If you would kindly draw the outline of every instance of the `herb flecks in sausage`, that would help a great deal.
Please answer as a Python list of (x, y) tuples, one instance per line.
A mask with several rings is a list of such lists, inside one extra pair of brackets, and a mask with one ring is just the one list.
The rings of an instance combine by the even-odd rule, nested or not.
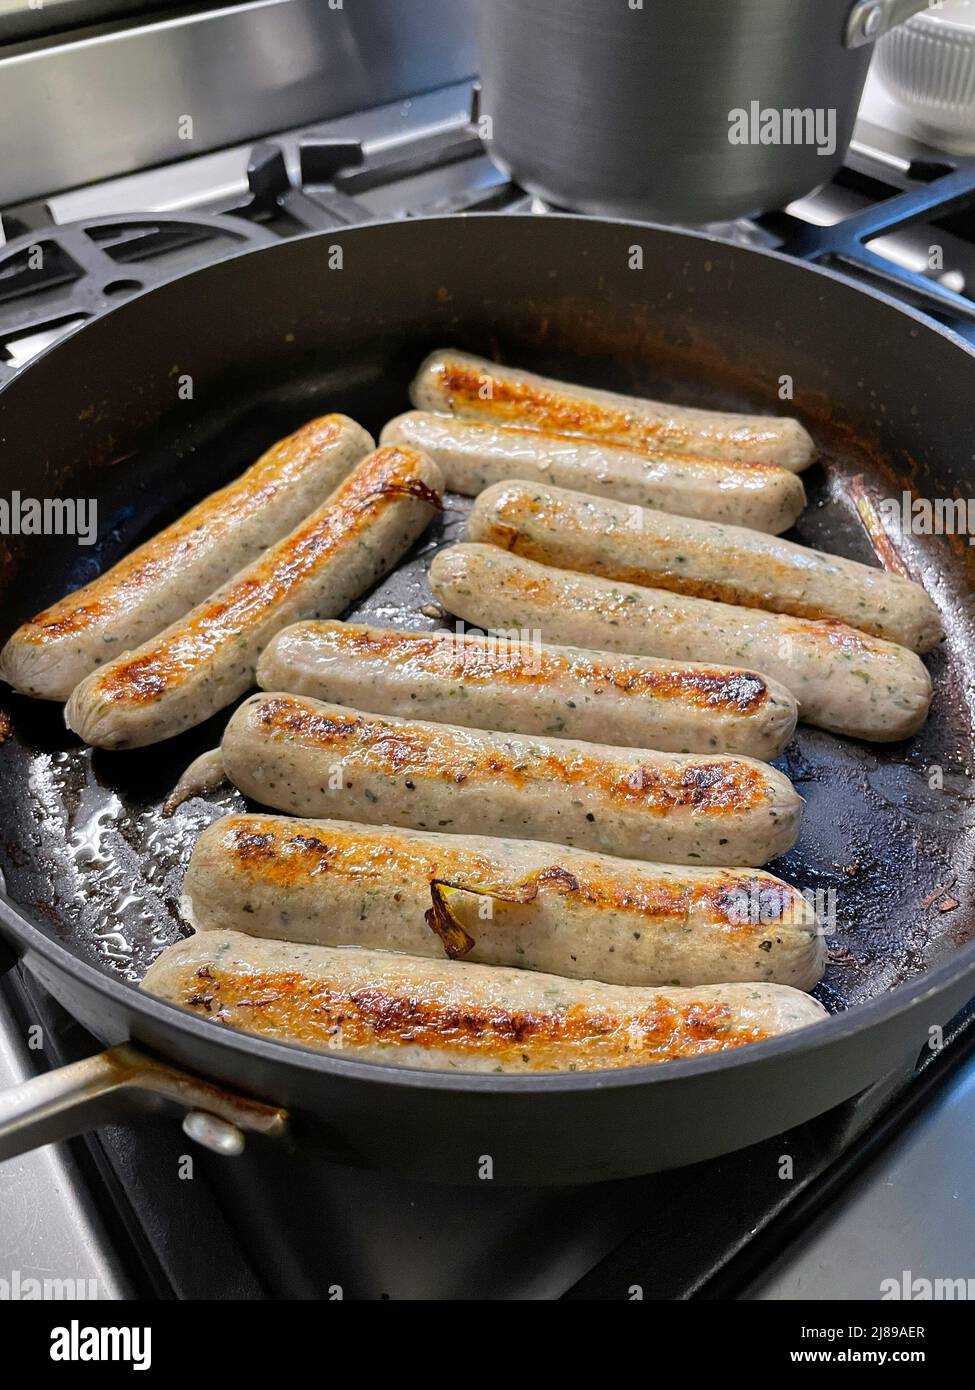
[(336, 823), (298, 821), (272, 816), (230, 816), (220, 823), (221, 842), (235, 865), (258, 883), (284, 891), (325, 873), (354, 883), (378, 878), (445, 883), (466, 893), (488, 896), (502, 904), (528, 904), (545, 888), (610, 913), (639, 913), (647, 922), (684, 921), (697, 909), (704, 909), (728, 931), (748, 933), (752, 928), (741, 904), (759, 902), (765, 923), (788, 920), (814, 922), (799, 891), (769, 875), (747, 870), (712, 870), (706, 881), (682, 879), (678, 868), (668, 878), (652, 877), (639, 865), (626, 880), (599, 872), (600, 860), (592, 858), (590, 872), (555, 864), (524, 875), (500, 877), (497, 863), (453, 836), (449, 847), (425, 847), (423, 837), (398, 832), (395, 828), (343, 827)]
[(762, 767), (739, 759), (715, 759), (711, 762), (618, 768), (581, 750), (563, 753), (548, 743), (537, 743), (509, 754), (503, 748), (503, 739), (492, 749), (470, 747), (459, 731), (447, 726), (415, 726), (351, 712), (321, 712), (302, 699), (279, 696), (257, 700), (251, 716), (270, 740), (284, 738), (294, 745), (324, 753), (353, 747), (358, 762), (383, 775), (421, 774), (449, 782), (497, 778), (518, 788), (543, 776), (565, 786), (600, 790), (617, 805), (635, 805), (662, 816), (674, 810), (691, 808), (700, 813), (740, 813), (763, 806), (769, 799), (769, 783)]

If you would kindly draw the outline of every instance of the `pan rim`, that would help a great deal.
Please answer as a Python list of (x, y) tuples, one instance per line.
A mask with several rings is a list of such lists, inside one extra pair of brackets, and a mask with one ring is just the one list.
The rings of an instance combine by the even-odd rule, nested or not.
[[(975, 972), (975, 940), (962, 946), (946, 961), (856, 1007), (778, 1037), (702, 1057), (603, 1071), (525, 1075), (451, 1072), (405, 1068), (322, 1053), (299, 1044), (279, 1042), (203, 1020), (78, 956), (29, 917), (0, 890), (0, 919), (18, 942), (87, 989), (107, 995), (114, 1002), (193, 1042), (210, 1042), (233, 1053), (261, 1058), (274, 1066), (293, 1067), (307, 1077), (346, 1077), (356, 1082), (461, 1092), (536, 1094), (670, 1083), (827, 1047), (919, 1005)], [(795, 259), (771, 248), (745, 246), (712, 233), (623, 218), (594, 217), (570, 213), (551, 213), (542, 218), (530, 213), (472, 212), (410, 219), (382, 219), (329, 230), (304, 233), (284, 241), (239, 250), (217, 261), (152, 285), (79, 326), (83, 331), (125, 314), (129, 306), (184, 281), (219, 271), (220, 266), (324, 237), (331, 239), (397, 227), (486, 222), (502, 218), (507, 222), (629, 228), (697, 242), (746, 256), (770, 259), (798, 273), (813, 273), (873, 300), (975, 359), (975, 346), (953, 330), (875, 286), (862, 283), (839, 270)], [(48, 346), (0, 387), (0, 408), (16, 385), (78, 335), (77, 330)]]
[(5, 395), (34, 369), (87, 330), (126, 312), (130, 306), (157, 294), (163, 294), (174, 284), (187, 282), (219, 270), (223, 266), (250, 258), (273, 253), (317, 239), (398, 229), (497, 221), (533, 225), (571, 224), (583, 226), (633, 228), (714, 246), (748, 257), (768, 259), (801, 273), (810, 273), (871, 298), (963, 350), (967, 356), (975, 359), (975, 344), (921, 310), (899, 300), (879, 287), (864, 283), (844, 271), (791, 257), (773, 248), (750, 246), (702, 230), (678, 228), (655, 222), (551, 211), (543, 217), (531, 212), (473, 211), (451, 214), (436, 214), (405, 219), (381, 218), (326, 230), (303, 232), (279, 241), (235, 250), (217, 260), (150, 285), (102, 311), (90, 320), (83, 320), (64, 337), (48, 345), (6, 381), (0, 382), (0, 406)]

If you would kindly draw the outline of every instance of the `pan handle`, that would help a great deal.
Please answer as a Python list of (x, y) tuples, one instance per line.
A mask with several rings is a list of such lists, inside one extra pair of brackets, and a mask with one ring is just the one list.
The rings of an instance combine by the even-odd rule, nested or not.
[[(248, 1132), (277, 1137), (286, 1130), (287, 1112), (238, 1095), (156, 1059), (131, 1044), (122, 1044), (102, 1053), (30, 1079), (0, 1093), (0, 1162), (51, 1142), (71, 1138), (104, 1123), (113, 1122), (133, 1112), (151, 1110), (183, 1110), (182, 1130), (191, 1138), (218, 1153), (230, 1156), (241, 1153)], [(0, 933), (0, 977), (17, 963), (17, 953)], [(0, 870), (0, 893), (7, 889)]]
[(0, 1161), (49, 1143), (73, 1137), (101, 1124), (114, 1122), (135, 1111), (180, 1109), (184, 1112), (183, 1129), (189, 1137), (222, 1155), (240, 1154), (247, 1131), (278, 1138), (286, 1128), (287, 1112), (229, 1092), (160, 1061), (129, 1044), (122, 1044), (103, 1053), (35, 1077), (0, 1094)]

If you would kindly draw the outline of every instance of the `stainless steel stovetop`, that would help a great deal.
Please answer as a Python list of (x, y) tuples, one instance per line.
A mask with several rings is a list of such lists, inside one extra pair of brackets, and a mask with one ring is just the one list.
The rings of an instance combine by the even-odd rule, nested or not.
[[(431, 1188), (337, 1168), (256, 1145), (232, 1161), (196, 1149), (193, 1180), (179, 1180), (179, 1161), (191, 1146), (175, 1125), (152, 1120), (46, 1150), (0, 1166), (0, 1291), (14, 1277), (73, 1279), (97, 1297), (345, 1298), (878, 1298), (883, 1277), (975, 1275), (975, 1233), (970, 1142), (975, 1116), (975, 1029), (964, 1018), (946, 1049), (788, 1136), (689, 1170), (591, 1188), (551, 1191)], [(1, 208), (8, 247), (0, 247), (0, 373), (15, 371), (43, 347), (122, 295), (257, 240), (362, 220), (486, 208), (547, 212), (504, 179), (484, 156), (469, 125), (470, 84), (462, 83), (215, 153)], [(963, 294), (975, 281), (975, 172), (962, 160), (972, 189), (944, 215), (936, 191), (951, 162), (881, 126), (863, 121), (844, 173), (828, 187), (779, 214), (709, 229), (749, 244), (784, 248), (886, 281), (975, 339), (975, 307)], [(16, 970), (0, 987), (0, 1086), (89, 1053), (96, 1045), (29, 979)], [(23, 248), (44, 240), (63, 254), (48, 281), (25, 281)], [(945, 261), (936, 278), (924, 274), (935, 225)], [(23, 1041), (38, 1022), (47, 1041), (33, 1052)], [(778, 1178), (782, 1152), (794, 1156), (794, 1179)], [(842, 231), (862, 224), (858, 239)]]

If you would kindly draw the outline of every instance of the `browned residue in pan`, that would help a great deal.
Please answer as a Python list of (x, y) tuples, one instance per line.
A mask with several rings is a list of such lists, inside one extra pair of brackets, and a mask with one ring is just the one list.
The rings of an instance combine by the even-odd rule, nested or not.
[(689, 1003), (679, 1008), (662, 997), (642, 1012), (619, 1015), (578, 1004), (564, 1009), (521, 1011), (497, 1005), (448, 1003), (422, 997), (407, 984), (346, 990), (294, 971), (228, 972), (214, 964), (184, 980), (178, 1003), (235, 1027), (315, 1047), (378, 1045), (446, 1050), (467, 1057), (483, 1057), (540, 1070), (554, 1065), (584, 1070), (699, 1056), (761, 1040), (769, 1035), (758, 1029), (733, 1028), (728, 1005)]
[(866, 489), (863, 474), (858, 474), (850, 480), (846, 490), (863, 524), (875, 552), (886, 570), (910, 579), (911, 572), (896, 548)]

